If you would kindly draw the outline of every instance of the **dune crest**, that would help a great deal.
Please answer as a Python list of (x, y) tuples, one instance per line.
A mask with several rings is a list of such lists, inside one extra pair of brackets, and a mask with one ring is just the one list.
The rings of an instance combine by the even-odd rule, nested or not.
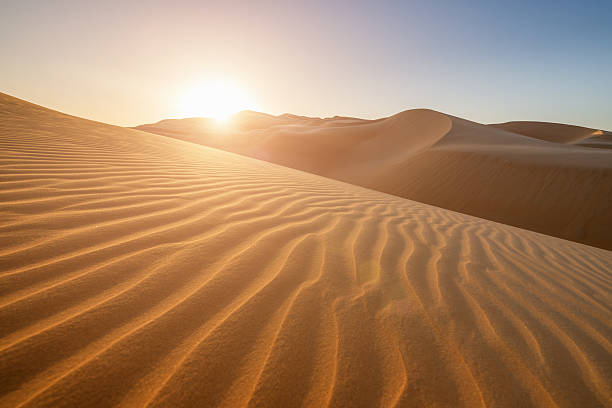
[(609, 198), (612, 194), (612, 138), (608, 132), (566, 125), (532, 122), (514, 122), (496, 125), (484, 125), (426, 109), (413, 109), (380, 120), (365, 120), (353, 118), (308, 118), (292, 115), (273, 116), (254, 112), (245, 112), (237, 115), (233, 125), (225, 129), (209, 125), (201, 119), (172, 120), (136, 127), (142, 130), (230, 151), (329, 177), (460, 212), (612, 250), (612, 211)]
[(578, 126), (564, 124), (544, 122), (522, 121), (516, 121), (514, 122), (509, 122), (489, 125), (489, 126), (535, 138), (556, 143), (584, 145), (595, 140), (601, 138), (612, 143), (612, 132)]

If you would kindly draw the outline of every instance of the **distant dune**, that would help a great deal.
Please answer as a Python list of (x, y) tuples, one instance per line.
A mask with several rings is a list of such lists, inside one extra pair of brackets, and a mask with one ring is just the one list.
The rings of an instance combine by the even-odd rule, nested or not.
[(533, 122), (512, 122), (504, 124), (484, 125), (429, 110), (407, 110), (391, 117), (373, 121), (351, 118), (308, 118), (291, 115), (272, 116), (249, 111), (238, 114), (229, 128), (221, 128), (213, 121), (195, 118), (164, 121), (136, 127), (142, 130), (223, 149), (356, 184), (418, 201), (571, 240), (608, 249), (612, 249), (612, 140), (609, 132), (567, 125)]
[(612, 148), (612, 132), (564, 124), (540, 122), (517, 121), (490, 125), (490, 126), (531, 137), (552, 142), (602, 148)]
[[(249, 158), (148, 133), (106, 125), (65, 115), (0, 94), (0, 407), (123, 406), (179, 407), (294, 406), (390, 407), (419, 406), (512, 407), (545, 406), (604, 407), (612, 402), (612, 252), (488, 221)], [(323, 129), (300, 128), (291, 135), (317, 141), (331, 155), (342, 151), (356, 158), (374, 156), (363, 165), (376, 170), (376, 160), (402, 167), (408, 154), (432, 149), (431, 158), (451, 161), (460, 177), (444, 181), (485, 177), (484, 171), (514, 172), (508, 162), (518, 154), (529, 170), (536, 159), (558, 167), (547, 143), (516, 143), (514, 153), (494, 153), (518, 136), (498, 131), (498, 140), (479, 153), (465, 147), (492, 133), (464, 133), (460, 130), (481, 126), (433, 112), (414, 110), (384, 121), (363, 123), (343, 133), (339, 124), (330, 125), (334, 140), (328, 140)], [(261, 146), (300, 148), (273, 136)], [(466, 163), (479, 158), (491, 163), (465, 172)], [(440, 178), (423, 163), (419, 178)], [(587, 156), (567, 151), (570, 159), (580, 163)], [(362, 172), (342, 166), (331, 166), (328, 171)], [(363, 138), (360, 147), (345, 143), (343, 139)], [(464, 182), (465, 195), (477, 194), (477, 189)], [(584, 187), (571, 185), (568, 191), (579, 195)], [(534, 148), (533, 160), (522, 151)], [(419, 133), (405, 133), (412, 125)], [(407, 148), (393, 148), (401, 140)]]

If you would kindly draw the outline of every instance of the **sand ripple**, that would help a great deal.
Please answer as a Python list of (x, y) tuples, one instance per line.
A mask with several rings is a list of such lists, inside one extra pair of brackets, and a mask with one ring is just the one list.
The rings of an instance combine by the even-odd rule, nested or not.
[(509, 406), (611, 406), (612, 396), (612, 253), (379, 193), (305, 173), (163, 137), (72, 118), (3, 96), (0, 126), (0, 406), (203, 406)]

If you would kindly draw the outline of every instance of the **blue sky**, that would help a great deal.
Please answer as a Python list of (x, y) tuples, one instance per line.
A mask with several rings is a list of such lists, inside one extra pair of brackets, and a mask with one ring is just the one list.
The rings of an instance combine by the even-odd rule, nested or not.
[(426, 107), (485, 123), (515, 120), (536, 120), (562, 122), (612, 130), (612, 1), (420, 1), (254, 2), (158, 1), (140, 2), (12, 1), (3, 1), (0, 28), (0, 91), (73, 114), (120, 125), (132, 125), (178, 116), (178, 96), (195, 83), (223, 79), (237, 84), (252, 96), (258, 110), (276, 114), (286, 112), (318, 116), (349, 115), (372, 118), (386, 116), (406, 109)]

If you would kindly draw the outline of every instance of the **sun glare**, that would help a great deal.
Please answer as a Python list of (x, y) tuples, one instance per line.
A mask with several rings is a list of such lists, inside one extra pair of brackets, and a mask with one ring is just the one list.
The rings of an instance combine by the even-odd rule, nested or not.
[(241, 89), (230, 83), (224, 82), (215, 82), (195, 86), (186, 91), (182, 98), (180, 110), (181, 116), (186, 117), (204, 117), (213, 118), (219, 121), (225, 121), (232, 115), (242, 110), (253, 109), (252, 103), (248, 96)]

